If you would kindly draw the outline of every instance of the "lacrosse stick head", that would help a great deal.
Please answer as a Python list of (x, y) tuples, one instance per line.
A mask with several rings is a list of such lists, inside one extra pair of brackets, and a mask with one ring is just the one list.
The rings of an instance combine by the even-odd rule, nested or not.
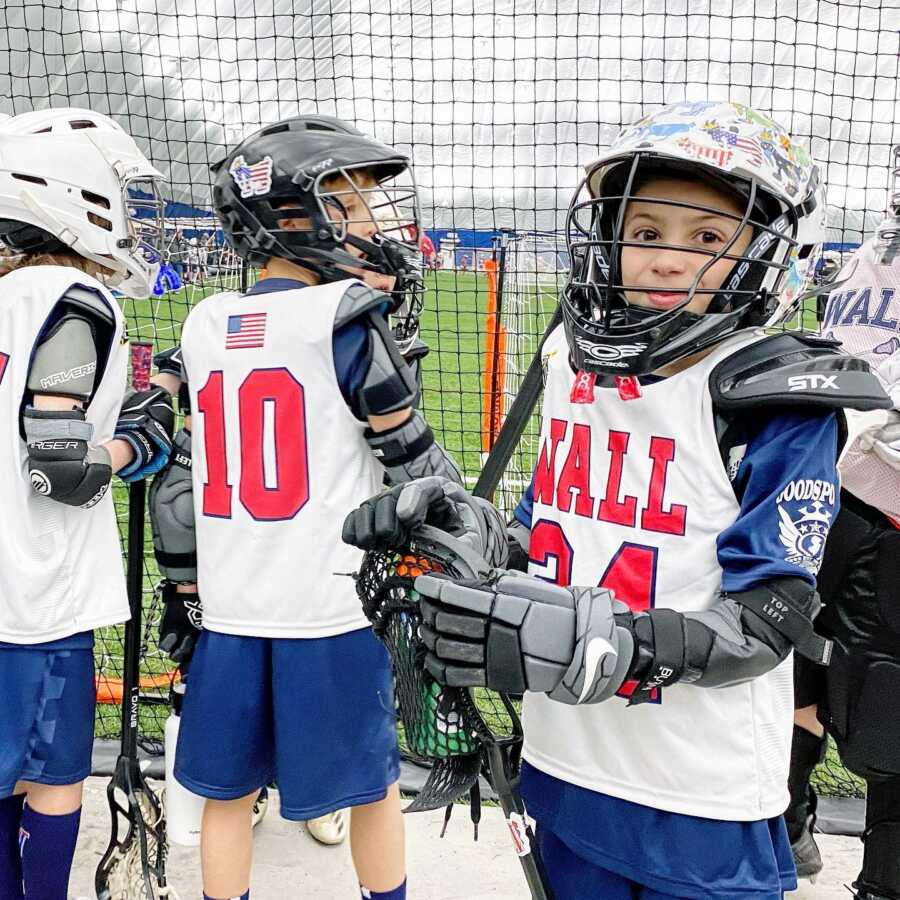
[(165, 814), (162, 799), (148, 785), (141, 774), (136, 761), (120, 757), (114, 776), (106, 790), (112, 818), (112, 832), (110, 842), (95, 874), (95, 890), (99, 900), (154, 900), (170, 894), (166, 887), (165, 868), (166, 847)]
[(432, 767), (423, 788), (407, 812), (443, 807), (469, 792), (485, 765), (485, 748), (492, 743), (522, 738), (517, 714), (509, 698), (489, 690), (453, 688), (439, 684), (424, 667), (425, 646), (418, 633), (422, 620), (414, 579), (425, 572), (440, 572), (456, 579), (477, 579), (488, 574), (489, 565), (466, 544), (449, 534), (429, 526), (420, 526), (411, 536), (409, 546), (400, 550), (368, 551), (356, 579), (357, 592), (377, 637), (384, 643), (390, 657), (395, 678), (396, 706), (406, 750), (414, 760)]

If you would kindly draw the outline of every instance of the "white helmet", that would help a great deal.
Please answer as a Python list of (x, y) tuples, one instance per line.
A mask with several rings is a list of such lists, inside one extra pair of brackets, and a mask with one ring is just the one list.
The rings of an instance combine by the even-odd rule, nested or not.
[(158, 188), (162, 175), (145, 157), (131, 137), (109, 117), (88, 110), (53, 109), (22, 114), (0, 122), (0, 240), (15, 252), (33, 253), (69, 250), (108, 268), (113, 274), (105, 278), (106, 283), (135, 298), (150, 296), (159, 270), (163, 207)]
[(87, 109), (75, 108), (49, 108), (17, 114), (0, 121), (0, 131), (7, 133), (20, 134), (61, 133), (92, 129), (118, 132), (126, 135), (125, 130), (110, 117)]
[[(678, 103), (664, 107), (621, 131), (611, 147), (589, 166), (570, 207), (567, 224), (571, 271), (561, 302), (570, 348), (576, 368), (608, 374), (643, 374), (709, 346), (735, 330), (788, 315), (776, 301), (788, 271), (801, 268), (806, 276), (825, 236), (825, 200), (818, 169), (804, 148), (793, 141), (775, 122), (738, 103), (702, 101)], [(630, 304), (625, 293), (639, 287), (621, 283), (621, 248), (637, 244), (623, 239), (624, 209), (645, 183), (658, 176), (702, 180), (736, 199), (744, 214), (735, 216), (735, 233), (720, 250), (712, 252), (676, 305), (660, 310)], [(734, 262), (720, 289), (699, 288), (701, 277), (708, 268), (724, 257)], [(685, 311), (694, 295), (712, 295), (705, 315)], [(741, 254), (729, 249), (747, 225), (752, 227), (751, 243)], [(664, 199), (641, 195), (642, 201), (672, 204)]]

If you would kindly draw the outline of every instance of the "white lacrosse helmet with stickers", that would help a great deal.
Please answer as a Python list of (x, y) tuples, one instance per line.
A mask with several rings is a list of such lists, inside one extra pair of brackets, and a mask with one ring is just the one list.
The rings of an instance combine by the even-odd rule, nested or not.
[(66, 109), (36, 110), (0, 121), (0, 241), (15, 253), (33, 254), (72, 251), (103, 266), (111, 272), (103, 281), (135, 299), (150, 295), (160, 267), (163, 205), (158, 192), (162, 174), (146, 159), (133, 139), (109, 117), (85, 109)]
[[(609, 149), (588, 166), (568, 212), (567, 233), (571, 263), (569, 279), (562, 296), (563, 318), (575, 368), (610, 375), (645, 374), (711, 345), (739, 328), (770, 323), (791, 313), (778, 299), (789, 272), (804, 286), (815, 272), (825, 234), (826, 210), (819, 169), (806, 150), (773, 121), (736, 102), (679, 102), (662, 108), (622, 130)], [(708, 256), (679, 303), (664, 310), (630, 304), (625, 292), (648, 289), (622, 283), (621, 248), (642, 244), (625, 240), (622, 232), (626, 206), (642, 188), (657, 177), (682, 178), (709, 184), (735, 199), (743, 215), (726, 214), (736, 222), (733, 236), (718, 250), (690, 250)], [(724, 258), (733, 264), (720, 289), (700, 288), (703, 273)], [(686, 306), (699, 294), (712, 295), (705, 314), (687, 312)], [(750, 245), (740, 253), (729, 250), (748, 224), (753, 229)], [(640, 201), (672, 205), (672, 200), (643, 192)], [(722, 214), (693, 203), (677, 205)], [(793, 285), (793, 301), (801, 294)]]

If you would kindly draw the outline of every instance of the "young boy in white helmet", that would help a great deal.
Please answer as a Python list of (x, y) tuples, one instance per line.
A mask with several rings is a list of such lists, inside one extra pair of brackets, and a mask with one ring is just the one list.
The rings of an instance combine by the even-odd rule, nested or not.
[[(623, 130), (611, 148), (590, 166), (568, 213), (571, 272), (562, 299), (564, 323), (542, 348), (546, 373), (541, 444), (534, 477), (509, 529), (517, 556), (527, 556), (528, 575), (498, 574), (478, 584), (459, 585), (441, 576), (420, 576), (427, 668), (441, 681), (525, 693), (522, 788), (555, 899), (777, 898), (796, 883), (783, 821), (791, 731), (791, 650), (825, 662), (828, 647), (811, 629), (818, 607), (814, 577), (837, 501), (838, 408), (884, 406), (888, 402), (871, 374), (850, 364), (831, 347), (789, 332), (768, 336), (756, 327), (774, 314), (784, 271), (822, 240), (825, 212), (817, 166), (775, 123), (738, 104), (701, 102), (670, 105)], [(347, 520), (344, 537), (365, 547), (397, 542), (422, 518), (452, 528), (460, 490), (430, 479), (372, 499)], [(470, 536), (493, 565), (504, 566), (504, 553), (489, 555), (480, 530)]]
[(128, 356), (123, 317), (108, 288), (114, 286), (134, 297), (148, 297), (155, 281), (161, 206), (158, 193), (159, 174), (119, 125), (88, 110), (62, 109), (16, 116), (0, 124), (0, 237), (7, 251), (0, 281), (0, 406), (6, 436), (0, 449), (0, 489), (5, 511), (0, 553), (0, 895), (4, 898), (64, 898), (79, 826), (82, 783), (90, 772), (95, 702), (92, 629), (124, 622), (129, 616), (116, 518), (109, 486), (112, 472), (133, 481), (161, 468), (169, 454), (173, 416), (169, 393), (156, 387), (142, 393), (126, 392)]
[[(389, 661), (361, 612), (349, 574), (358, 568), (360, 555), (339, 541), (343, 516), (389, 477), (394, 482), (432, 473), (458, 481), (460, 475), (414, 407), (418, 386), (394, 339), (413, 342), (422, 293), (416, 194), (407, 157), (331, 117), (311, 115), (279, 122), (244, 139), (217, 168), (212, 199), (227, 241), (246, 262), (263, 267), (261, 280), (246, 294), (224, 293), (207, 298), (187, 317), (180, 350), (159, 358), (160, 366), (183, 377), (190, 390), (191, 429), (178, 435), (173, 463), (154, 483), (150, 501), (157, 556), (169, 585), (160, 645), (190, 669), (175, 765), (175, 778), (207, 800), (202, 827), (203, 886), (207, 900), (249, 896), (252, 843), (249, 810), (261, 786), (277, 782), (282, 817), (309, 822), (351, 806), (350, 846), (363, 898), (401, 900), (406, 896), (404, 844), (398, 785), (399, 766)], [(203, 632), (194, 627), (202, 601)]]
[(900, 313), (900, 145), (894, 150), (892, 186), (888, 214), (878, 229), (847, 261), (829, 298), (822, 324), (824, 336), (841, 341), (844, 349), (869, 363), (891, 398), (893, 409), (850, 416), (850, 436), (839, 466), (842, 482), (841, 510), (828, 541), (818, 584), (825, 607), (820, 629), (834, 640), (833, 663), (825, 673), (798, 659), (796, 720), (790, 774), (791, 802), (785, 815), (799, 874), (810, 877), (822, 869), (822, 860), (812, 834), (817, 802), (809, 781), (811, 772), (825, 754), (824, 723), (835, 741), (845, 766), (868, 782), (863, 865), (854, 887), (859, 900), (900, 900), (900, 708), (896, 699), (900, 688), (900, 589), (894, 574), (900, 553), (900, 347), (897, 330)]

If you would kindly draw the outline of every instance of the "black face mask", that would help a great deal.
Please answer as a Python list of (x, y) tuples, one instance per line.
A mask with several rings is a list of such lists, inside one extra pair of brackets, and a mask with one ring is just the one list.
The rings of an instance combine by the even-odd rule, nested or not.
[[(774, 307), (774, 300), (763, 286), (771, 270), (785, 271), (787, 267), (772, 260), (782, 243), (794, 244), (799, 221), (793, 208), (781, 214), (779, 202), (765, 195), (754, 182), (740, 182), (740, 191), (734, 186), (728, 193), (742, 199), (742, 215), (724, 214), (734, 220), (734, 234), (719, 251), (709, 253), (680, 304), (667, 310), (655, 309), (629, 304), (626, 292), (648, 288), (623, 283), (620, 261), (623, 247), (645, 244), (623, 240), (624, 211), (639, 189), (661, 173), (679, 178), (680, 164), (639, 152), (622, 164), (618, 179), (603, 182), (604, 197), (581, 200), (578, 193), (569, 209), (567, 233), (571, 265), (569, 278), (561, 299), (564, 321), (575, 368), (604, 375), (643, 375), (704, 349), (740, 328), (762, 323)], [(721, 287), (714, 290), (699, 288), (703, 273), (725, 257), (733, 264)], [(723, 215), (723, 211), (641, 193), (641, 202), (675, 205)], [(746, 227), (752, 227), (754, 235), (748, 247), (739, 253), (731, 248)], [(685, 309), (695, 296), (708, 296), (707, 311), (701, 315)], [(589, 173), (579, 190), (580, 194), (593, 176)], [(658, 244), (657, 248), (678, 250), (684, 248)], [(696, 167), (690, 177), (696, 181)]]

